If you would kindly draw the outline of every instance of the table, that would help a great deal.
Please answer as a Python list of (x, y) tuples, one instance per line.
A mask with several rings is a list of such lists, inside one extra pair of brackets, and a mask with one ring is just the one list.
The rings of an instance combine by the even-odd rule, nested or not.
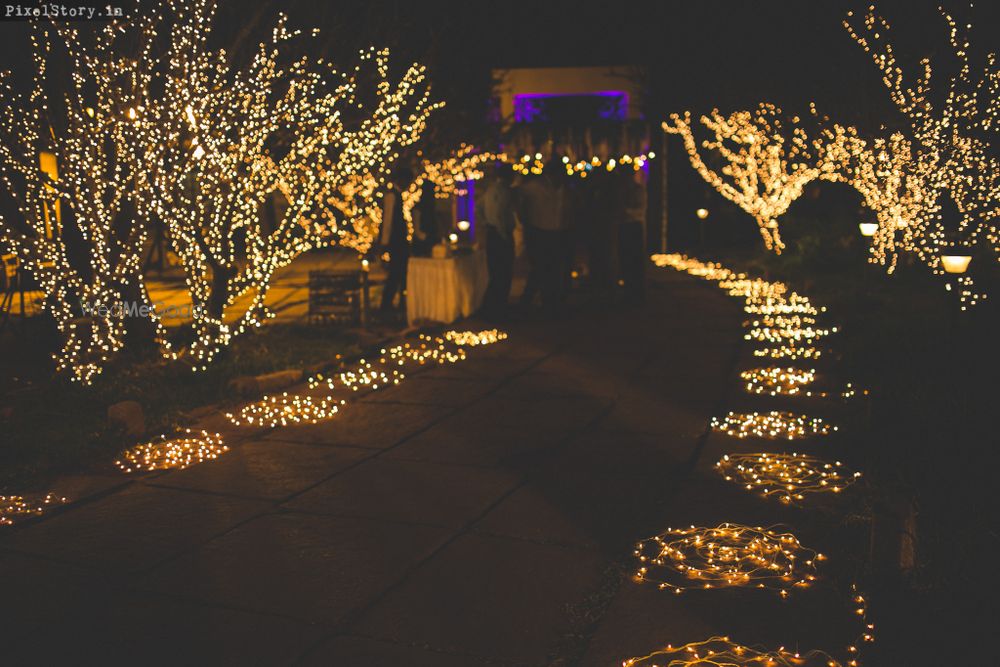
[(488, 282), (488, 272), (484, 252), (479, 248), (470, 253), (458, 254), (448, 258), (413, 257), (409, 259), (407, 277), (407, 318), (410, 325), (419, 320), (427, 320), (449, 324), (459, 318), (471, 316), (481, 305)]

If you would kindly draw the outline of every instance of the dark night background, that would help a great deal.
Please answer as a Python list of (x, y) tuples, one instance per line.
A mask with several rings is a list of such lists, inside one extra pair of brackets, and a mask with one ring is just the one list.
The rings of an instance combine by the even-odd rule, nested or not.
[[(874, 650), (891, 647), (878, 664), (989, 664), (985, 653), (967, 663), (945, 657), (944, 651), (973, 652), (995, 635), (997, 520), (993, 492), (998, 454), (991, 416), (995, 411), (996, 296), (978, 313), (956, 325), (939, 280), (928, 280), (921, 266), (905, 267), (891, 280), (863, 261), (866, 250), (857, 232), (858, 197), (844, 187), (816, 184), (781, 222), (790, 249), (780, 264), (765, 259), (754, 221), (709, 189), (691, 168), (678, 138), (669, 138), (671, 246), (714, 260), (713, 240), (770, 277), (804, 278), (806, 291), (828, 306), (848, 333), (840, 344), (856, 381), (874, 390), (866, 429), (852, 445), (870, 480), (879, 480), (877, 493), (919, 499), (923, 570), (913, 588), (884, 590), (875, 618), (885, 630)], [(856, 125), (866, 134), (903, 127), (874, 64), (841, 25), (849, 10), (862, 15), (870, 3), (816, 0), (567, 1), (445, 2), (354, 0), (221, 0), (213, 40), (245, 58), (284, 11), (293, 28), (319, 27), (323, 56), (345, 68), (351, 64), (359, 48), (390, 47), (394, 67), (417, 61), (427, 65), (435, 96), (449, 104), (431, 123), (430, 143), (446, 151), (464, 140), (491, 149), (498, 135), (488, 121), (493, 68), (632, 65), (643, 71), (645, 117), (654, 129), (669, 112), (748, 109), (765, 100), (792, 112), (804, 111), (811, 100), (834, 121)], [(876, 2), (877, 10), (893, 25), (891, 38), (906, 75), (913, 73), (922, 57), (932, 58), (938, 88), (948, 73), (947, 27), (935, 0)], [(971, 23), (972, 61), (978, 64), (1000, 36), (1000, 3), (947, 2), (945, 6), (960, 24)], [(15, 70), (31, 56), (24, 23), (0, 21), (0, 67)], [(692, 212), (699, 205), (711, 209), (708, 243)], [(658, 195), (650, 191), (650, 230), (659, 222)], [(906, 644), (919, 659), (892, 652)], [(661, 160), (651, 166), (656, 180)], [(657, 151), (660, 133), (651, 131)]]

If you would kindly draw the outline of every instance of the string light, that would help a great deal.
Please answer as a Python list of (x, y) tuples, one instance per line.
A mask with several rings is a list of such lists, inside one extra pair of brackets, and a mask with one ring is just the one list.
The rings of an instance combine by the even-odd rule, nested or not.
[(733, 437), (742, 438), (752, 437), (770, 439), (784, 439), (791, 440), (816, 436), (826, 436), (839, 427), (830, 425), (820, 418), (803, 416), (783, 411), (772, 411), (765, 413), (744, 413), (730, 412), (722, 419), (714, 417), (711, 422), (712, 428)]
[[(802, 193), (805, 185), (814, 180), (835, 178), (836, 168), (844, 158), (842, 143), (836, 139), (845, 129), (838, 126), (824, 127), (816, 137), (809, 139), (799, 116), (786, 117), (780, 108), (771, 104), (762, 103), (752, 111), (738, 111), (725, 116), (716, 108), (699, 120), (712, 136), (699, 142), (695, 137), (690, 113), (671, 114), (669, 122), (662, 122), (663, 132), (680, 135), (692, 165), (698, 173), (724, 197), (739, 206), (756, 220), (767, 248), (779, 253), (785, 247), (779, 233), (777, 220)], [(723, 166), (718, 170), (710, 169), (699, 148), (722, 158)], [(815, 106), (809, 108), (815, 117)]]
[[(581, 158), (577, 159), (570, 155), (563, 155), (560, 160), (566, 175), (586, 178), (597, 170), (603, 170), (610, 172), (620, 169), (630, 169), (635, 172), (643, 169), (649, 161), (657, 156), (652, 150), (635, 155), (629, 154), (622, 154), (602, 159), (598, 154), (585, 159)], [(546, 165), (542, 153), (538, 152), (532, 154), (525, 154), (515, 159), (510, 160), (511, 167), (514, 172), (526, 176), (543, 174)]]
[(225, 445), (221, 434), (187, 429), (182, 436), (169, 438), (162, 434), (158, 440), (136, 446), (123, 452), (120, 459), (115, 462), (118, 467), (126, 473), (167, 469), (182, 469), (207, 461), (215, 459), (229, 451), (229, 447)]
[(822, 351), (816, 348), (808, 346), (781, 345), (777, 346), (758, 348), (753, 351), (754, 356), (761, 357), (767, 357), (773, 359), (787, 359), (791, 360), (802, 359), (817, 359), (822, 355)]
[(757, 394), (767, 394), (771, 396), (784, 395), (798, 395), (803, 387), (812, 383), (816, 379), (815, 370), (803, 370), (790, 367), (785, 368), (775, 367), (748, 370), (741, 372), (741, 378), (746, 382), (745, 388), (748, 393)]
[[(137, 142), (134, 86), (143, 78), (133, 63), (116, 56), (113, 46), (118, 25), (112, 23), (97, 31), (86, 50), (71, 26), (38, 21), (30, 23), (34, 74), (30, 93), (24, 96), (13, 88), (9, 72), (0, 72), (0, 190), (6, 198), (0, 218), (0, 252), (15, 255), (20, 266), (33, 277), (44, 297), (42, 306), (52, 315), (63, 342), (55, 356), (57, 371), (69, 373), (72, 380), (89, 385), (114, 353), (124, 346), (126, 315), (137, 315), (153, 321), (160, 342), (164, 334), (141, 279), (141, 254), (147, 239), (145, 225), (122, 225), (135, 202), (129, 186), (142, 166), (130, 148)], [(139, 288), (130, 294), (136, 313), (123, 313), (125, 292), (135, 284)], [(57, 55), (67, 55), (67, 71), (50, 62)], [(70, 259), (78, 252), (86, 259), (83, 263)], [(73, 238), (74, 249), (68, 248), (66, 238)]]
[(793, 535), (764, 528), (724, 523), (714, 528), (696, 527), (673, 529), (638, 543), (634, 554), (641, 564), (636, 574), (638, 580), (655, 582), (660, 589), (680, 593), (690, 588), (706, 589), (736, 587), (749, 587), (777, 590), (782, 597), (787, 597), (790, 589), (807, 587), (815, 580), (816, 562), (824, 560), (823, 555), (802, 546)]
[(744, 300), (744, 310), (755, 318), (748, 322), (750, 329), (744, 338), (768, 344), (753, 351), (754, 356), (776, 359), (818, 359), (823, 353), (812, 342), (837, 331), (838, 327), (824, 328), (816, 326), (817, 318), (825, 309), (813, 305), (808, 297), (789, 290), (784, 283), (751, 278), (745, 274), (734, 272), (717, 263), (705, 262), (679, 254), (658, 254), (650, 256), (656, 266), (672, 268), (706, 280), (713, 280), (730, 295)]
[(867, 601), (859, 591), (855, 583), (850, 586), (854, 616), (862, 628), (855, 642), (846, 647), (846, 656), (842, 659), (836, 659), (826, 652), (816, 650), (806, 651), (790, 651), (783, 647), (773, 650), (741, 645), (724, 636), (718, 636), (676, 647), (670, 645), (644, 656), (626, 659), (622, 663), (623, 667), (860, 667), (860, 646), (874, 641), (874, 625), (868, 621)]
[(0, 494), (0, 526), (7, 525), (13, 525), (15, 521), (25, 517), (41, 516), (50, 506), (66, 503), (68, 499), (49, 493), (38, 497), (15, 495), (6, 496)]
[(728, 637), (719, 636), (700, 641), (676, 647), (670, 645), (644, 656), (626, 659), (622, 663), (622, 667), (843, 667), (843, 663), (837, 661), (823, 651), (792, 652), (783, 647), (773, 650), (745, 646), (732, 642)]
[[(145, 209), (166, 223), (171, 247), (184, 266), (187, 286), (192, 298), (195, 340), (188, 350), (196, 370), (203, 369), (226, 344), (271, 317), (264, 305), (275, 272), (309, 249), (337, 241), (350, 247), (366, 248), (375, 231), (354, 225), (352, 202), (369, 194), (362, 186), (382, 183), (401, 147), (414, 143), (423, 132), (429, 113), (441, 105), (431, 104), (423, 67), (413, 64), (396, 84), (389, 79), (389, 51), (367, 49), (352, 72), (338, 72), (322, 60), (294, 59), (286, 64), (285, 54), (301, 32), (289, 30), (285, 16), (280, 16), (269, 40), (261, 43), (247, 67), (236, 70), (225, 53), (212, 51), (207, 45), (216, 8), (213, 0), (165, 0), (165, 9), (176, 19), (171, 23), (159, 18), (169, 36), (163, 92), (140, 117), (142, 161), (150, 167), (139, 174), (139, 194)], [(375, 71), (374, 104), (367, 105), (361, 81), (372, 64)], [(152, 42), (157, 34), (153, 24), (144, 36)], [(286, 206), (274, 207), (272, 198), (282, 198)], [(272, 210), (272, 223), (262, 212)]]
[(477, 332), (471, 331), (456, 331), (452, 330), (444, 333), (444, 338), (460, 346), (467, 346), (471, 347), (494, 344), (500, 341), (507, 339), (507, 334), (496, 329), (490, 329)]
[(861, 477), (861, 473), (848, 471), (840, 461), (831, 463), (805, 454), (757, 453), (753, 454), (727, 454), (715, 466), (727, 481), (734, 481), (744, 486), (747, 490), (759, 493), (765, 497), (778, 497), (782, 502), (789, 504), (804, 500), (807, 495), (826, 493), (838, 493)]
[(259, 401), (245, 406), (237, 413), (227, 413), (226, 417), (235, 425), (255, 425), (272, 428), (298, 424), (314, 424), (331, 418), (336, 415), (344, 401), (334, 401), (327, 398), (293, 395), (283, 392), (282, 394), (266, 396)]
[[(974, 75), (970, 57), (969, 23), (961, 27), (949, 13), (941, 11), (948, 29), (948, 40), (956, 66), (943, 88), (948, 92), (932, 103), (932, 64), (929, 58), (921, 59), (916, 76), (905, 77), (889, 38), (891, 26), (871, 5), (856, 27), (853, 11), (843, 23), (851, 37), (869, 54), (880, 73), (892, 101), (909, 124), (908, 131), (873, 140), (870, 147), (855, 146), (853, 165), (845, 179), (863, 195), (866, 205), (875, 212), (879, 228), (873, 238), (872, 260), (894, 268), (899, 248), (912, 252), (936, 274), (944, 276), (942, 255), (969, 254), (954, 248), (973, 248), (980, 244), (988, 245), (995, 254), (1000, 251), (1000, 235), (997, 224), (1000, 213), (1000, 161), (987, 140), (1000, 126), (1000, 71), (992, 54), (988, 57), (981, 74)], [(945, 279), (948, 290), (954, 284), (963, 310), (987, 296), (974, 290), (972, 278), (966, 275)], [(943, 201), (948, 199), (958, 215), (953, 229), (944, 223)]]
[(420, 334), (415, 345), (408, 342), (381, 349), (378, 360), (360, 359), (354, 367), (330, 375), (318, 374), (307, 379), (309, 389), (325, 388), (328, 392), (321, 396), (291, 394), (287, 392), (267, 396), (240, 409), (239, 413), (226, 413), (227, 418), (235, 425), (255, 425), (272, 428), (298, 424), (313, 424), (333, 418), (346, 403), (346, 399), (338, 396), (338, 387), (353, 393), (366, 389), (376, 391), (400, 384), (407, 376), (398, 369), (410, 362), (418, 366), (430, 363), (454, 363), (466, 359), (466, 353), (460, 344), (475, 346), (491, 344), (507, 338), (507, 334), (494, 329), (479, 332), (467, 331), (448, 331), (443, 338)]

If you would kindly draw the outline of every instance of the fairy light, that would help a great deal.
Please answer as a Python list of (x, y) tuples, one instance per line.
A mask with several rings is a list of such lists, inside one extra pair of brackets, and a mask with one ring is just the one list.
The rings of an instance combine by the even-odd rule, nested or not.
[(712, 428), (733, 437), (742, 438), (756, 437), (756, 438), (793, 440), (815, 436), (825, 436), (838, 430), (837, 426), (830, 425), (820, 418), (794, 414), (790, 412), (782, 411), (739, 413), (730, 411), (724, 418), (714, 417), (711, 421)]
[(745, 335), (745, 339), (771, 343), (781, 343), (788, 340), (799, 342), (812, 342), (837, 331), (836, 327), (829, 329), (817, 328), (806, 326), (752, 326)]
[(771, 396), (782, 395), (798, 395), (804, 386), (811, 384), (816, 379), (815, 369), (807, 370), (792, 368), (769, 367), (749, 370), (741, 372), (741, 377), (745, 382), (745, 388), (748, 393), (757, 394), (767, 394)]
[(466, 357), (466, 351), (460, 347), (456, 347), (443, 338), (421, 334), (416, 343), (403, 343), (383, 351), (384, 358), (390, 362), (402, 366), (408, 361), (414, 362), (418, 365), (424, 365), (430, 363), (444, 364), (462, 362)]
[(342, 385), (354, 392), (364, 388), (369, 388), (376, 390), (397, 384), (405, 378), (404, 374), (395, 369), (381, 370), (374, 368), (369, 364), (363, 366), (357, 370), (341, 372), (339, 376)]
[(344, 401), (338, 401), (327, 398), (316, 398), (309, 396), (291, 395), (284, 391), (281, 395), (271, 395), (245, 406), (237, 413), (227, 413), (226, 417), (236, 426), (253, 425), (272, 428), (300, 424), (314, 424), (330, 419), (336, 415)]
[(670, 644), (645, 656), (629, 658), (621, 663), (623, 667), (860, 667), (861, 646), (874, 642), (874, 625), (869, 621), (867, 601), (855, 583), (850, 586), (850, 602), (854, 617), (861, 627), (856, 641), (846, 646), (844, 658), (836, 658), (827, 652), (819, 650), (801, 651), (791, 651), (782, 646), (773, 650), (742, 645), (734, 642), (727, 636), (716, 636), (705, 640), (677, 646)]
[[(202, 369), (233, 339), (272, 317), (264, 305), (275, 273), (307, 250), (335, 242), (362, 250), (369, 246), (375, 230), (352, 215), (357, 197), (369, 201), (366, 185), (380, 186), (401, 148), (420, 139), (429, 114), (440, 105), (430, 103), (424, 68), (413, 64), (396, 83), (389, 78), (389, 51), (365, 49), (353, 71), (340, 72), (321, 60), (284, 57), (301, 33), (288, 29), (286, 17), (280, 16), (268, 41), (261, 42), (248, 65), (238, 70), (224, 53), (207, 48), (217, 4), (212, 0), (166, 0), (164, 12), (175, 20), (162, 22), (169, 37), (162, 97), (138, 119), (144, 169), (138, 180), (140, 198), (146, 209), (166, 223), (171, 247), (184, 267), (187, 286), (195, 305), (192, 327), (196, 337), (188, 351), (196, 370)], [(374, 104), (365, 103), (367, 88), (362, 82), (370, 67), (374, 70)], [(271, 206), (274, 196), (283, 197), (286, 207)], [(272, 208), (276, 219), (269, 222), (261, 211)]]
[[(605, 158), (594, 154), (588, 158), (569, 155), (561, 155), (560, 162), (567, 176), (576, 176), (582, 178), (586, 178), (596, 171), (601, 170), (611, 172), (620, 169), (638, 171), (644, 168), (648, 162), (656, 157), (655, 151), (649, 151), (636, 154), (623, 153), (618, 155)], [(542, 153), (537, 152), (533, 154), (525, 154), (517, 158), (511, 158), (509, 162), (513, 171), (524, 176), (537, 175), (543, 174), (546, 166)]]
[(407, 342), (381, 349), (379, 357), (374, 360), (362, 358), (353, 366), (328, 375), (320, 373), (307, 378), (309, 390), (326, 389), (321, 396), (291, 394), (287, 392), (266, 396), (241, 408), (237, 413), (227, 413), (226, 417), (236, 426), (253, 425), (271, 428), (300, 424), (314, 424), (334, 418), (346, 404), (346, 398), (340, 396), (341, 391), (347, 391), (349, 395), (364, 390), (378, 391), (400, 384), (407, 376), (398, 368), (410, 364), (419, 366), (431, 363), (455, 363), (466, 358), (465, 350), (460, 345), (476, 346), (490, 344), (507, 338), (507, 334), (494, 329), (479, 332), (469, 331), (449, 331), (444, 338), (420, 334), (416, 344)]
[(766, 528), (724, 523), (716, 527), (695, 527), (672, 529), (636, 544), (634, 554), (641, 564), (635, 575), (638, 580), (656, 583), (660, 590), (668, 590), (678, 594), (690, 589), (745, 587), (776, 590), (782, 597), (787, 597), (790, 589), (808, 587), (816, 578), (816, 563), (825, 559), (823, 555), (805, 547), (790, 533), (782, 533)]
[(41, 516), (49, 507), (68, 502), (66, 498), (50, 493), (41, 496), (0, 495), (0, 526), (7, 525), (13, 525), (15, 521), (24, 518)]
[(118, 467), (126, 473), (167, 469), (181, 469), (215, 459), (229, 451), (220, 434), (187, 429), (179, 436), (169, 437), (162, 435), (156, 440), (133, 447), (123, 452), (120, 459), (115, 462)]
[(795, 453), (790, 454), (774, 453), (756, 453), (752, 454), (726, 454), (715, 466), (727, 481), (733, 481), (764, 497), (776, 497), (787, 504), (803, 501), (807, 495), (841, 492), (860, 478), (862, 473), (849, 471), (840, 461), (828, 462), (812, 456)]
[[(429, 115), (435, 110), (445, 106), (443, 102), (430, 103), (430, 87), (426, 83), (426, 68), (418, 64), (411, 65), (395, 85), (390, 77), (389, 51), (371, 49), (362, 52), (362, 64), (374, 63), (374, 87), (378, 95), (377, 103), (369, 109), (353, 100), (367, 117), (359, 127), (346, 133), (343, 147), (336, 159), (328, 160), (319, 176), (323, 183), (320, 199), (321, 208), (319, 228), (322, 237), (329, 241), (355, 250), (362, 255), (367, 254), (377, 238), (381, 227), (383, 194), (394, 187), (390, 177), (394, 166), (400, 158), (400, 150), (416, 143), (425, 132)], [(413, 234), (411, 209), (419, 199), (420, 186), (424, 177), (423, 172), (402, 195), (404, 217), (407, 222), (409, 236)], [(355, 78), (361, 75), (360, 64), (354, 71)]]
[(768, 347), (758, 348), (753, 351), (753, 355), (757, 357), (764, 357), (777, 360), (782, 359), (792, 360), (805, 359), (817, 359), (822, 355), (822, 351), (816, 348), (807, 346), (802, 347), (791, 345), (781, 345)]
[(782, 647), (772, 650), (741, 645), (724, 636), (716, 636), (702, 641), (690, 643), (675, 647), (670, 645), (644, 656), (630, 658), (623, 661), (621, 667), (843, 667), (844, 663), (839, 662), (823, 651), (790, 651)]
[(444, 333), (444, 338), (460, 346), (467, 346), (471, 347), (494, 344), (507, 339), (508, 335), (496, 329), (477, 331), (458, 331), (452, 330)]
[(744, 339), (766, 344), (752, 352), (755, 356), (768, 358), (794, 360), (819, 358), (823, 352), (811, 343), (839, 330), (835, 327), (826, 328), (817, 326), (817, 318), (826, 309), (813, 305), (809, 298), (790, 290), (784, 283), (754, 278), (730, 270), (717, 263), (705, 262), (679, 254), (655, 254), (650, 257), (656, 266), (672, 268), (706, 280), (714, 281), (730, 295), (744, 300), (744, 311), (755, 317), (747, 323), (750, 328)]
[[(1000, 162), (987, 138), (995, 132), (1000, 122), (1000, 73), (991, 54), (980, 73), (974, 73), (970, 58), (970, 24), (961, 25), (942, 8), (953, 64), (951, 77), (939, 83), (932, 74), (932, 60), (923, 58), (915, 75), (905, 76), (890, 39), (891, 25), (871, 5), (862, 17), (849, 12), (843, 26), (879, 69), (890, 98), (908, 123), (908, 130), (874, 140), (870, 146), (856, 149), (856, 163), (847, 180), (863, 195), (866, 205), (875, 212), (879, 228), (873, 238), (872, 260), (894, 269), (899, 249), (912, 252), (935, 273), (947, 279), (946, 287), (955, 289), (963, 309), (987, 297), (974, 289), (971, 276), (946, 277), (941, 256), (967, 253), (956, 252), (956, 247), (974, 248), (981, 244), (990, 247), (995, 255), (1000, 249), (1000, 235), (997, 224), (1000, 208)], [(955, 228), (946, 225), (942, 211), (944, 201), (949, 199), (958, 213)], [(932, 102), (933, 82), (948, 93)]]
[[(148, 218), (162, 220), (170, 247), (182, 265), (190, 299), (194, 341), (186, 351), (193, 370), (201, 370), (236, 337), (273, 317), (264, 306), (275, 272), (309, 249), (336, 242), (365, 252), (376, 234), (378, 221), (367, 215), (402, 149), (422, 137), (430, 113), (442, 105), (430, 101), (425, 68), (414, 63), (395, 81), (389, 75), (389, 51), (368, 48), (353, 71), (340, 72), (320, 59), (285, 57), (302, 32), (290, 30), (283, 15), (244, 67), (233, 66), (227, 52), (209, 48), (216, 11), (215, 0), (165, 0), (129, 23), (109, 23), (85, 49), (72, 27), (34, 25), (32, 37), (36, 75), (30, 96), (16, 95), (7, 75), (0, 75), (0, 178), (18, 214), (0, 219), (0, 250), (13, 253), (40, 283), (65, 344), (55, 358), (59, 369), (88, 384), (124, 342), (124, 318), (103, 314), (122, 305), (124, 291), (138, 284), (143, 314), (156, 324), (158, 341), (166, 358), (176, 358), (151, 307), (140, 272)], [(68, 260), (57, 207), (73, 205), (72, 221), (88, 249), (89, 270), (77, 271)], [(50, 101), (48, 59), (56, 32), (70, 57), (69, 83)], [(132, 207), (137, 215), (123, 236), (120, 220)], [(58, 132), (48, 123), (54, 109), (65, 110)], [(130, 59), (119, 56), (119, 43), (128, 40)], [(283, 199), (285, 206), (272, 206), (274, 197)]]
[[(814, 180), (833, 178), (836, 166), (844, 159), (841, 143), (834, 139), (846, 129), (839, 126), (824, 127), (817, 137), (809, 138), (799, 116), (786, 117), (780, 108), (771, 104), (762, 103), (752, 111), (737, 111), (726, 116), (716, 108), (699, 120), (712, 136), (699, 142), (695, 136), (691, 113), (673, 114), (662, 125), (663, 132), (680, 135), (692, 165), (702, 178), (726, 198), (754, 217), (757, 222), (766, 247), (780, 253), (784, 246), (779, 233), (777, 220), (802, 193), (805, 185)], [(724, 166), (720, 170), (711, 169), (699, 150), (721, 157)], [(815, 108), (810, 106), (811, 113), (815, 116)]]
[[(133, 62), (117, 57), (113, 47), (118, 24), (112, 23), (97, 31), (86, 50), (73, 27), (33, 21), (30, 27), (34, 73), (30, 94), (19, 94), (12, 85), (9, 72), (0, 72), (0, 190), (5, 200), (0, 217), (0, 253), (14, 254), (19, 264), (38, 282), (45, 309), (53, 318), (62, 339), (62, 347), (54, 356), (58, 372), (68, 372), (72, 380), (89, 385), (108, 361), (124, 344), (126, 316), (122, 312), (125, 291), (129, 285), (138, 285), (136, 308), (156, 325), (156, 334), (162, 343), (162, 331), (141, 278), (141, 254), (147, 239), (146, 226), (135, 224), (123, 229), (121, 219), (128, 215), (134, 199), (128, 186), (143, 167), (132, 151), (137, 135), (136, 115), (143, 113), (135, 98), (134, 87), (142, 83), (142, 74)], [(67, 56), (68, 71), (49, 67), (56, 54)], [(85, 267), (71, 260), (70, 255), (81, 251), (86, 258)], [(74, 250), (67, 248), (66, 238), (74, 238)]]

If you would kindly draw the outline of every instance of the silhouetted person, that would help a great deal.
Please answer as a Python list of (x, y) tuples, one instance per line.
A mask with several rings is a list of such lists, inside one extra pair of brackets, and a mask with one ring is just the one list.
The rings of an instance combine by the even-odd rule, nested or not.
[(413, 220), (415, 232), (415, 237), (413, 241), (413, 254), (420, 256), (427, 256), (431, 254), (431, 249), (440, 239), (441, 234), (438, 226), (434, 188), (434, 184), (429, 180), (424, 180), (421, 189), (421, 196), (413, 211)]
[(486, 249), (489, 280), (481, 312), (488, 318), (498, 318), (505, 315), (513, 277), (514, 247), (513, 235), (516, 222), (514, 208), (514, 197), (511, 187), (512, 174), (507, 166), (499, 166), (483, 194), (477, 209), (477, 220), (486, 234)]
[(529, 179), (518, 188), (518, 211), (524, 225), (529, 267), (528, 281), (521, 297), (521, 305), (529, 306), (540, 291), (543, 303), (547, 306), (558, 304), (564, 294), (564, 274), (568, 274), (568, 259), (569, 247), (566, 217), (564, 213), (564, 190), (558, 174), (563, 165), (556, 163), (551, 163), (546, 166), (542, 175)]
[(620, 275), (628, 297), (640, 300), (644, 297), (645, 255), (645, 226), (647, 202), (647, 190), (642, 181), (641, 171), (627, 174), (624, 183), (622, 216), (618, 225), (618, 249)]
[(380, 239), (383, 251), (388, 254), (388, 276), (382, 293), (381, 308), (382, 313), (391, 311), (395, 296), (399, 292), (401, 308), (405, 303), (404, 296), (408, 261), (410, 254), (407, 225), (403, 213), (403, 208), (400, 193), (405, 192), (412, 180), (412, 173), (407, 167), (397, 167), (394, 171), (387, 191), (383, 197), (382, 220)]
[(587, 181), (586, 197), (588, 205), (583, 217), (587, 226), (586, 231), (586, 239), (588, 254), (589, 286), (595, 294), (605, 293), (611, 288), (615, 238), (614, 231), (621, 205), (621, 190), (614, 175), (606, 172), (595, 171)]

